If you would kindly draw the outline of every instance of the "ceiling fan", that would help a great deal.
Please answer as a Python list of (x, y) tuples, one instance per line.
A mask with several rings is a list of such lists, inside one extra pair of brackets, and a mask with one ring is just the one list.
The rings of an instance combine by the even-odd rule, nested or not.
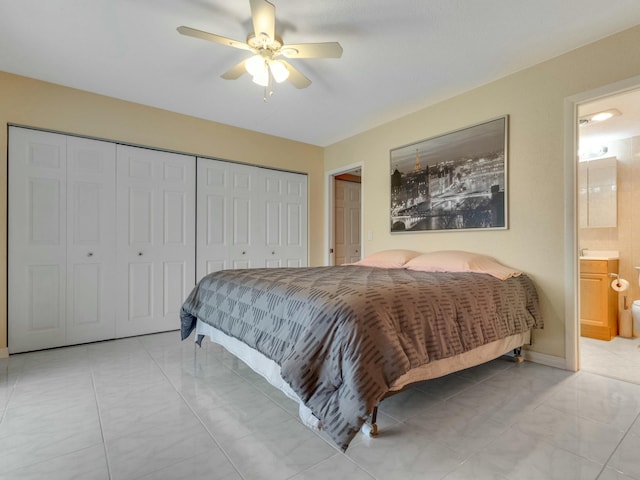
[(252, 52), (254, 55), (242, 61), (220, 76), (225, 79), (235, 80), (247, 72), (252, 76), (254, 82), (266, 88), (271, 85), (272, 79), (279, 83), (287, 80), (297, 88), (305, 88), (312, 84), (310, 80), (288, 62), (278, 57), (293, 58), (340, 58), (343, 50), (338, 42), (295, 44), (284, 44), (282, 40), (275, 32), (275, 6), (266, 0), (249, 0), (251, 10), (254, 32), (248, 35), (246, 42), (239, 41), (185, 26), (178, 27), (177, 31), (181, 34), (210, 41), (235, 48)]

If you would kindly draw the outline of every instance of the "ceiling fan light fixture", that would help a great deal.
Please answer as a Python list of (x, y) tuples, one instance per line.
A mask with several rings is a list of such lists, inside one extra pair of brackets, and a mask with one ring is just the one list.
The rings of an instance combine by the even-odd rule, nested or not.
[(255, 55), (246, 60), (245, 64), (245, 68), (248, 73), (253, 77), (257, 76), (262, 75), (267, 71), (266, 60), (263, 56), (259, 55)]
[(256, 73), (252, 78), (253, 82), (261, 86), (266, 87), (269, 85), (269, 80), (270, 76), (269, 71), (265, 65), (265, 69)]
[(342, 46), (337, 42), (327, 42), (296, 44), (286, 45), (276, 32), (275, 6), (268, 0), (249, 0), (253, 32), (248, 34), (245, 42), (232, 39), (204, 31), (185, 26), (176, 27), (179, 34), (188, 36), (251, 52), (253, 56), (240, 62), (221, 75), (224, 80), (235, 80), (241, 77), (246, 71), (258, 85), (270, 88), (273, 82), (280, 83), (288, 80), (296, 89), (302, 89), (311, 85), (311, 81), (306, 77), (294, 66), (283, 60), (276, 60), (277, 57), (310, 59), (315, 58), (341, 58), (343, 51)]
[(278, 60), (273, 61), (269, 62), (269, 68), (274, 79), (277, 83), (281, 83), (285, 81), (289, 76), (289, 71), (286, 66), (283, 62)]

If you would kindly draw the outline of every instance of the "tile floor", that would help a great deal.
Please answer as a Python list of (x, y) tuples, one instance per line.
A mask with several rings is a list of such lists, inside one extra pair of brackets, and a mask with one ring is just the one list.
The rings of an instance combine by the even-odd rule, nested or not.
[(582, 337), (580, 337), (580, 347), (581, 369), (587, 371), (604, 375), (633, 383), (640, 384), (640, 337), (629, 338), (615, 337), (610, 341), (605, 341)]
[(640, 479), (640, 385), (585, 372), (573, 373), (526, 362), (519, 365), (504, 359), (418, 385), (381, 403), (380, 436), (372, 440), (360, 434), (344, 454), (298, 421), (296, 405), (219, 347), (205, 341), (195, 357), (192, 341), (180, 342), (177, 331), (161, 334), (11, 356), (0, 361), (0, 479), (128, 479), (235, 479), (347, 479), (351, 480), (438, 479)]

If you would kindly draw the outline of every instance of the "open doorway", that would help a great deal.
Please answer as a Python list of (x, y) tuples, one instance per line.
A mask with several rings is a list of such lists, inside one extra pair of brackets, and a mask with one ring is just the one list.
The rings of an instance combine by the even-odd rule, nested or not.
[(327, 227), (327, 242), (328, 248), (326, 265), (339, 265), (358, 261), (362, 255), (362, 164), (356, 164), (337, 170), (328, 173), (326, 178), (327, 186), (327, 205), (326, 209)]
[[(579, 266), (579, 348), (581, 369), (631, 382), (640, 384), (640, 313), (634, 321), (632, 313), (633, 301), (640, 299), (639, 269), (640, 263), (640, 217), (635, 206), (640, 200), (640, 88), (581, 102), (577, 109), (578, 124), (577, 199)], [(640, 301), (635, 308), (640, 310)]]

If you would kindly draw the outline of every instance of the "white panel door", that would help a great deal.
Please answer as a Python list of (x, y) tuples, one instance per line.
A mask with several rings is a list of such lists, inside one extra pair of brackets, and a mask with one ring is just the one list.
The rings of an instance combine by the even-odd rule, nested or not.
[(197, 218), (196, 222), (197, 242), (196, 275), (197, 281), (206, 275), (213, 272), (231, 268), (228, 249), (230, 241), (229, 220), (230, 197), (232, 193), (230, 186), (230, 176), (229, 163), (202, 158), (197, 158)]
[(259, 169), (260, 200), (259, 204), (262, 209), (259, 217), (263, 224), (262, 253), (258, 266), (271, 268), (276, 267), (302, 267), (307, 266), (307, 175), (264, 169)]
[(258, 266), (262, 253), (256, 245), (262, 230), (258, 207), (258, 192), (256, 182), (257, 168), (245, 165), (212, 159), (198, 158), (197, 188), (197, 279), (199, 280), (207, 274), (224, 269), (233, 269), (254, 268)]
[(335, 187), (335, 265), (340, 265), (346, 263), (351, 263), (359, 261), (361, 257), (361, 185), (358, 183), (339, 180), (335, 180)]
[(230, 268), (235, 269), (255, 268), (259, 267), (261, 258), (260, 243), (262, 228), (262, 220), (259, 216), (258, 202), (257, 169), (251, 166), (229, 163), (227, 168), (229, 172), (228, 178), (229, 204), (226, 227), (229, 234), (228, 256)]
[(67, 136), (67, 343), (72, 344), (115, 338), (115, 287), (116, 283), (115, 200), (116, 145), (112, 143)]
[(134, 147), (117, 145), (117, 228), (118, 282), (116, 335), (120, 337), (179, 329), (179, 308), (193, 287), (195, 280), (195, 157)]
[(9, 127), (9, 177), (8, 181), (9, 199), (8, 226), (8, 352), (13, 353), (59, 346), (66, 344), (66, 184), (66, 136), (15, 127)]

